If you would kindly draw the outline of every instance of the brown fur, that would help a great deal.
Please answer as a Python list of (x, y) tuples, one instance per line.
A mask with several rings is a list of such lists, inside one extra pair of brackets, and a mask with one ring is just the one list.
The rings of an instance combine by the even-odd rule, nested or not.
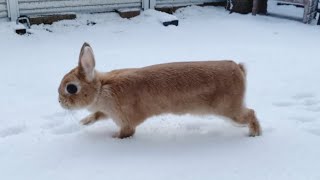
[[(123, 138), (128, 137), (133, 135), (136, 127), (148, 118), (157, 115), (166, 113), (181, 114), (214, 114), (223, 116), (229, 118), (237, 123), (249, 125), (250, 136), (260, 135), (261, 131), (259, 123), (253, 110), (245, 107), (244, 102), (246, 74), (244, 66), (231, 61), (213, 61), (191, 62), (183, 62), (162, 64), (139, 68), (115, 70), (107, 73), (101, 73), (92, 69), (94, 76), (93, 80), (88, 80), (87, 75), (91, 70), (81, 65), (88, 63), (94, 66), (95, 61), (92, 53), (92, 58), (81, 58), (84, 54), (92, 52), (91, 47), (85, 43), (82, 48), (80, 55), (79, 66), (74, 69), (64, 77), (59, 88), (59, 100), (62, 106), (67, 109), (82, 108), (86, 108), (94, 113), (81, 121), (84, 124), (89, 124), (101, 119), (109, 117), (120, 127), (120, 131), (116, 135), (116, 137)], [(66, 85), (71, 82), (77, 82), (81, 88), (77, 94), (71, 95), (65, 92)]]

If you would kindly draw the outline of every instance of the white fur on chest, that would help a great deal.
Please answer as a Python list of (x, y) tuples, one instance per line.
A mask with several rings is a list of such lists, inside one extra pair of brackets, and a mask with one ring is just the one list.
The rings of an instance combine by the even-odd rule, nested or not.
[(119, 113), (120, 109), (117, 108), (116, 104), (117, 104), (115, 100), (111, 94), (109, 88), (109, 86), (104, 86), (102, 92), (103, 94), (98, 95), (93, 103), (87, 107), (87, 110), (91, 112), (98, 112), (98, 111), (102, 112), (106, 114), (119, 126), (120, 126), (123, 124), (122, 122), (125, 118), (117, 116), (122, 113)]

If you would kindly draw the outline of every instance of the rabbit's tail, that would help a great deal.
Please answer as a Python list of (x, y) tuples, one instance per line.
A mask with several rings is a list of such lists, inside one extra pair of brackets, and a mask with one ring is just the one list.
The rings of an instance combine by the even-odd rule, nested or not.
[(238, 65), (244, 75), (245, 77), (246, 75), (246, 69), (244, 64), (243, 63), (239, 63)]

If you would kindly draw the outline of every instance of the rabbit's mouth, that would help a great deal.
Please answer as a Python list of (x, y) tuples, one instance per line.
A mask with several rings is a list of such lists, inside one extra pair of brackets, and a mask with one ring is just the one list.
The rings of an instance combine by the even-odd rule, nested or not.
[(71, 105), (66, 101), (60, 97), (59, 96), (58, 102), (59, 100), (59, 104), (60, 104), (62, 108), (69, 110), (73, 109)]
[(61, 104), (61, 107), (67, 110), (78, 110), (84, 108), (80, 106), (78, 106), (75, 104), (64, 99), (59, 97), (59, 101), (58, 99), (60, 106)]
[(59, 102), (62, 108), (67, 109), (69, 110), (70, 108), (68, 105), (61, 100), (59, 98)]

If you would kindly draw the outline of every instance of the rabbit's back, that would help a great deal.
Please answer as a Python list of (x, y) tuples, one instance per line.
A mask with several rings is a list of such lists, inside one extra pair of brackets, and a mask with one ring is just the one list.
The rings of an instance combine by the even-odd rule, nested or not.
[(104, 77), (103, 85), (108, 86), (117, 102), (121, 111), (131, 117), (139, 115), (137, 122), (151, 116), (166, 113), (182, 114), (187, 113), (210, 113), (223, 114), (227, 111), (233, 110), (241, 107), (243, 102), (243, 98), (245, 90), (245, 76), (238, 64), (231, 61), (204, 61), (202, 62), (190, 62), (170, 63), (150, 66), (141, 68), (116, 70), (105, 74)]

